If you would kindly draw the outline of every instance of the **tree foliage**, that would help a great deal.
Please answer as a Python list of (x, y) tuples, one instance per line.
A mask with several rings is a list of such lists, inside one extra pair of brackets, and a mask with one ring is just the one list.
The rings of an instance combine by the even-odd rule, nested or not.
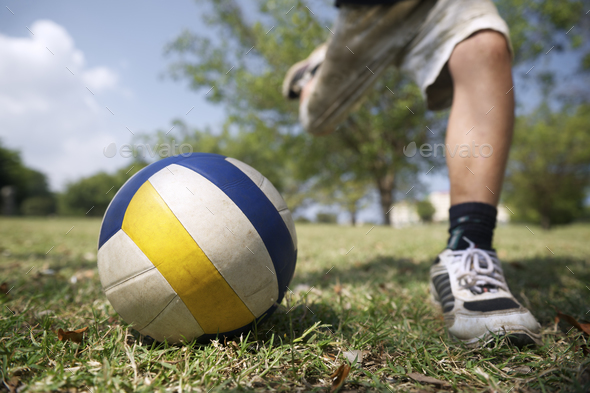
[(65, 191), (60, 195), (59, 202), (59, 213), (66, 215), (84, 215), (98, 217), (103, 216), (110, 202), (117, 192), (130, 177), (146, 165), (145, 163), (137, 162), (127, 167), (119, 170), (113, 174), (102, 172), (96, 174), (71, 183), (67, 185)]
[(431, 202), (427, 199), (423, 199), (425, 200), (418, 201), (416, 204), (417, 212), (422, 222), (427, 222), (425, 223), (431, 222), (435, 212), (435, 209)]
[[(315, 138), (302, 132), (297, 119), (297, 103), (288, 102), (281, 96), (280, 89), (283, 77), (290, 66), (305, 57), (329, 35), (325, 26), (332, 24), (311, 13), (303, 1), (257, 1), (257, 21), (250, 24), (237, 0), (207, 2), (213, 9), (206, 21), (217, 34), (215, 39), (186, 30), (168, 46), (168, 53), (177, 56), (171, 67), (171, 74), (174, 78), (188, 80), (193, 89), (209, 90), (214, 86), (207, 96), (210, 101), (223, 104), (229, 114), (217, 149), (253, 165), (272, 181), (283, 194), (292, 208), (305, 203), (311, 197), (340, 204), (350, 211), (367, 192), (369, 185), (378, 190), (384, 217), (392, 202), (392, 196), (398, 175), (414, 175), (421, 167), (416, 163), (408, 162), (402, 154), (402, 148), (410, 142), (423, 143), (431, 136), (426, 127), (425, 107), (417, 87), (392, 69), (379, 82), (359, 110), (347, 119), (332, 136)], [(203, 138), (202, 133), (197, 133), (196, 139)]]
[(590, 186), (590, 135), (588, 128), (590, 121), (590, 105), (583, 105), (572, 111), (566, 109), (559, 113), (552, 113), (543, 105), (533, 116), (517, 118), (513, 145), (510, 157), (506, 181), (506, 192), (507, 202), (513, 205), (519, 219), (540, 223), (547, 230), (553, 225), (569, 223), (583, 215), (585, 199)]
[[(546, 59), (545, 55), (551, 51), (562, 55), (566, 52), (574, 52), (568, 60), (578, 61), (575, 74), (570, 76), (575, 83), (569, 83), (566, 90), (560, 95), (562, 100), (579, 103), (590, 101), (590, 90), (588, 86), (590, 82), (590, 17), (588, 2), (581, 0), (564, 0), (560, 1), (544, 0), (495, 0), (498, 10), (509, 26), (516, 64), (529, 61), (532, 65), (537, 65), (537, 60)], [(541, 84), (554, 81), (557, 71), (554, 69), (534, 74)]]
[[(346, 120), (332, 136), (315, 138), (302, 132), (297, 120), (297, 104), (285, 101), (279, 92), (282, 79), (289, 66), (304, 58), (329, 35), (327, 28), (332, 23), (311, 12), (305, 1), (255, 0), (244, 3), (233, 0), (211, 1), (202, 0), (211, 10), (206, 19), (211, 30), (198, 32), (185, 31), (167, 46), (167, 53), (174, 58), (170, 70), (172, 78), (188, 81), (192, 88), (206, 93), (209, 100), (223, 105), (229, 115), (221, 133), (206, 137), (207, 131), (186, 132), (185, 139), (192, 140), (200, 151), (214, 151), (233, 156), (254, 166), (272, 181), (283, 194), (292, 208), (303, 205), (312, 197), (316, 200), (337, 203), (352, 212), (366, 188), (373, 187), (378, 191), (384, 222), (397, 187), (401, 184), (417, 184), (416, 174), (431, 161), (408, 159), (401, 154), (403, 147), (414, 141), (418, 145), (440, 137), (442, 126), (441, 118), (427, 113), (417, 87), (393, 69), (389, 70), (375, 86), (359, 109)], [(580, 72), (585, 73), (584, 63), (590, 64), (590, 47), (587, 39), (589, 26), (581, 0), (570, 0), (564, 4), (543, 0), (497, 0), (496, 4), (509, 25), (517, 64), (537, 59), (552, 48), (557, 52), (575, 49), (580, 53)], [(549, 86), (555, 78), (551, 72), (539, 73), (540, 81)], [(435, 131), (436, 135), (429, 134), (426, 125)]]
[(38, 215), (46, 215), (55, 212), (55, 199), (49, 188), (46, 176), (42, 173), (36, 170), (29, 168), (24, 164), (18, 151), (5, 148), (0, 144), (0, 189), (6, 186), (11, 186), (15, 187), (15, 204), (17, 209), (17, 213), (22, 213)]

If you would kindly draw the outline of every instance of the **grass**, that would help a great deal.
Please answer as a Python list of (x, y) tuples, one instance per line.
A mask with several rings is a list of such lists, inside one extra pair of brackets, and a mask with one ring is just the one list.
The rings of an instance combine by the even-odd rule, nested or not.
[[(8, 295), (1, 294), (0, 344), (1, 374), (6, 385), (25, 386), (24, 391), (185, 391), (210, 392), (230, 390), (245, 391), (330, 391), (331, 375), (342, 363), (349, 363), (346, 354), (362, 352), (362, 362), (354, 361), (342, 391), (433, 391), (440, 388), (451, 391), (590, 391), (590, 357), (583, 355), (582, 346), (589, 340), (565, 323), (554, 323), (555, 308), (578, 319), (588, 318), (590, 303), (590, 225), (576, 225), (545, 232), (537, 227), (517, 225), (498, 227), (495, 244), (504, 263), (507, 279), (516, 297), (534, 312), (543, 327), (543, 347), (519, 350), (500, 338), (491, 348), (469, 349), (449, 338), (438, 310), (428, 302), (428, 269), (435, 255), (441, 250), (446, 239), (446, 227), (437, 225), (401, 229), (315, 225), (298, 225), (299, 257), (295, 278), (289, 287), (294, 291), (284, 300), (280, 309), (251, 335), (205, 345), (171, 346), (147, 342), (119, 318), (101, 291), (95, 260), (99, 221), (88, 219), (0, 219), (0, 282), (7, 282)], [(84, 343), (60, 342), (53, 330), (71, 330), (89, 326)], [(411, 373), (421, 373), (449, 384), (421, 384), (407, 377)]]

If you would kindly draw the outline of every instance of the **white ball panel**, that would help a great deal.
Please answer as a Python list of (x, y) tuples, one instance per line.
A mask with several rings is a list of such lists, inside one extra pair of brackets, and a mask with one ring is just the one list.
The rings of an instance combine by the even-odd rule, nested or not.
[(265, 312), (278, 299), (278, 285), (272, 261), (261, 238), (254, 227), (245, 215), (227, 195), (207, 179), (194, 171), (185, 167), (173, 164), (153, 175), (149, 180), (174, 214), (232, 288), (256, 317)]
[(140, 274), (155, 267), (151, 262), (127, 234), (121, 229), (114, 235), (98, 250), (97, 259), (98, 271), (102, 286), (106, 291), (112, 286), (117, 284), (132, 277)]
[(177, 295), (170, 285), (158, 270), (154, 268), (140, 275), (134, 277), (110, 288), (105, 293), (109, 301), (120, 316), (127, 322), (133, 325), (135, 329), (140, 330), (142, 329), (155, 319), (158, 315), (172, 300)]
[(264, 178), (262, 174), (255, 169), (249, 165), (241, 161), (234, 158), (228, 157), (224, 159), (237, 167), (249, 177), (259, 188)]
[(177, 295), (152, 322), (139, 332), (145, 335), (148, 335), (158, 341), (162, 341), (167, 340), (172, 343), (188, 342), (204, 334), (203, 330), (180, 298)]
[(263, 182), (261, 183), (260, 188), (275, 207), (277, 211), (281, 211), (287, 209), (287, 205), (284, 200), (280, 194), (268, 179), (263, 178)]

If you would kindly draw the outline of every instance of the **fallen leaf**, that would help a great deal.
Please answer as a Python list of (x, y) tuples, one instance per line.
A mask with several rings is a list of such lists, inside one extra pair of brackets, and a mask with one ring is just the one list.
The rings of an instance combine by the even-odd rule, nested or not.
[(450, 387), (450, 383), (431, 377), (418, 373), (409, 373), (408, 376), (409, 377), (413, 380), (420, 383), (430, 384), (434, 385), (439, 388)]
[(10, 393), (15, 393), (17, 392), (17, 388), (19, 384), (20, 380), (18, 377), (14, 376), (9, 379), (9, 380), (4, 382), (4, 384)]
[(45, 269), (38, 272), (38, 274), (43, 275), (49, 275), (47, 276), (55, 275), (56, 271), (53, 269), (48, 269), (50, 268), (46, 269)]
[(260, 377), (258, 376), (254, 376), (250, 382), (251, 383), (253, 387), (264, 387), (266, 383), (266, 381)]
[(293, 288), (293, 292), (299, 294), (299, 293), (303, 293), (305, 294), (313, 288), (309, 286), (311, 285), (305, 284), (298, 284)]
[(506, 367), (502, 368), (502, 371), (504, 371), (508, 373), (527, 374), (528, 374), (532, 371), (531, 367), (524, 365), (523, 366), (511, 367)]
[(514, 261), (509, 264), (514, 268), (518, 270), (524, 270), (526, 269), (524, 265), (518, 262)]
[(357, 350), (350, 350), (352, 351), (347, 351), (343, 352), (343, 354), (350, 363), (354, 363), (355, 361), (359, 364), (361, 364), (363, 360), (363, 351)]
[(576, 319), (569, 315), (561, 313), (560, 311), (557, 311), (556, 322), (558, 322), (560, 318), (561, 319), (563, 320), (587, 335), (590, 335), (590, 323), (581, 323), (576, 320)]
[(332, 355), (334, 354), (327, 353), (325, 354), (324, 355), (324, 359), (328, 360), (329, 361), (334, 361), (336, 360), (336, 356)]
[(43, 310), (45, 311), (41, 311), (36, 314), (37, 318), (42, 318), (46, 316), (50, 316), (50, 315), (54, 314), (54, 311), (50, 310)]
[(59, 341), (71, 341), (77, 343), (81, 343), (83, 339), (84, 333), (88, 330), (88, 326), (83, 328), (72, 331), (65, 331), (61, 328), (57, 331), (55, 332), (58, 336)]
[(331, 388), (330, 393), (333, 393), (339, 390), (343, 386), (348, 375), (350, 371), (350, 366), (346, 365), (347, 364), (343, 364), (329, 377), (333, 380)]

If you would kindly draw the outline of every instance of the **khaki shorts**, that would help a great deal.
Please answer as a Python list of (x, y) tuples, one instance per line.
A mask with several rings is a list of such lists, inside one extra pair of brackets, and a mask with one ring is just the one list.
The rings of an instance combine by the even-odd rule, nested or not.
[(388, 66), (394, 65), (410, 76), (419, 86), (430, 110), (439, 110), (447, 108), (452, 104), (453, 86), (447, 63), (455, 46), (478, 31), (487, 29), (497, 31), (506, 37), (508, 48), (512, 54), (508, 26), (500, 16), (491, 0), (406, 0), (393, 5), (362, 6), (342, 4), (325, 53), (325, 59), (314, 77), (312, 92), (300, 104), (300, 120), (306, 129), (315, 134), (330, 132), (344, 119)]

